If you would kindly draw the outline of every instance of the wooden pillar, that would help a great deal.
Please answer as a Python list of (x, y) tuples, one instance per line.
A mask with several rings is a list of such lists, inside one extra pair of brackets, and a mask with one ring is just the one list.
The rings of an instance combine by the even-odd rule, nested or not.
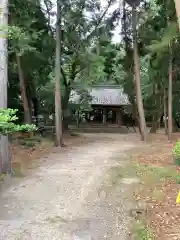
[(116, 109), (112, 109), (112, 124), (116, 123)]
[(77, 110), (76, 121), (77, 128), (79, 128), (80, 121), (79, 110)]
[(105, 107), (103, 110), (103, 124), (106, 125), (107, 123), (107, 109)]
[(119, 126), (122, 125), (122, 118), (120, 109), (117, 109), (116, 114), (116, 122)]

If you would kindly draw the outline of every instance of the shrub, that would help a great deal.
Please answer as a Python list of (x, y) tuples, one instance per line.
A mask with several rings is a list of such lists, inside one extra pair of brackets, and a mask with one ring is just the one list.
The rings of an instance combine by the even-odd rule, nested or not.
[(36, 126), (32, 124), (32, 125), (27, 124), (21, 125), (15, 123), (16, 120), (18, 120), (18, 117), (16, 116), (17, 110), (15, 109), (2, 109), (1, 107), (0, 112), (0, 134), (5, 135), (15, 132), (22, 132), (20, 131), (27, 132), (34, 131), (36, 130)]
[(174, 147), (173, 148), (172, 153), (173, 151), (173, 157), (175, 162), (179, 167), (180, 165), (180, 141), (177, 141)]
[(25, 147), (30, 148), (35, 147), (37, 142), (33, 141), (21, 140), (19, 143)]

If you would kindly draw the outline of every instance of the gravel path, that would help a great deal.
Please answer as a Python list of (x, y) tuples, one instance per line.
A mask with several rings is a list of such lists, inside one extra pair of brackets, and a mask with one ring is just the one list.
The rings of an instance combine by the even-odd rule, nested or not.
[[(33, 171), (26, 177), (19, 180), (15, 184), (10, 186), (5, 190), (3, 190), (0, 196), (0, 239), (5, 240), (19, 240), (17, 239), (28, 240), (97, 240), (101, 239), (116, 240), (125, 240), (127, 236), (129, 219), (128, 214), (128, 210), (130, 203), (124, 196), (124, 192), (129, 188), (128, 184), (122, 183), (120, 187), (114, 191), (111, 186), (107, 188), (107, 184), (106, 180), (110, 170), (114, 166), (124, 164), (126, 157), (126, 151), (134, 147), (133, 143), (124, 140), (124, 136), (116, 134), (112, 135), (98, 134), (100, 135), (87, 135), (92, 140), (87, 144), (79, 146), (75, 146), (60, 153), (54, 153), (44, 160), (40, 167)], [(92, 138), (95, 138), (93, 143)]]

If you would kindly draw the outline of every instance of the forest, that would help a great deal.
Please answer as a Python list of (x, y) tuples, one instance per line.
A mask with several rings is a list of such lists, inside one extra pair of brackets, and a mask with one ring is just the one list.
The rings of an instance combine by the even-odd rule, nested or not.
[[(180, 15), (180, 4), (178, 0), (146, 0), (125, 0), (121, 1), (111, 0), (102, 1), (98, 0), (57, 0), (57, 2), (50, 0), (0, 0), (0, 22), (1, 28), (0, 49), (1, 53), (0, 60), (0, 131), (1, 135), (0, 142), (0, 173), (7, 173), (11, 171), (11, 163), (8, 145), (8, 135), (14, 132), (23, 131), (31, 132), (38, 131), (38, 115), (46, 116), (53, 115), (55, 122), (56, 146), (64, 146), (63, 133), (68, 130), (69, 113), (71, 109), (70, 94), (76, 84), (82, 85), (80, 93), (85, 104), (87, 97), (86, 90), (94, 84), (114, 84), (122, 87), (128, 96), (133, 108), (133, 116), (139, 126), (142, 140), (147, 141), (147, 119), (151, 120), (151, 132), (155, 133), (160, 119), (164, 116), (164, 125), (167, 138), (171, 140), (173, 131), (177, 131), (180, 124), (180, 83), (179, 79), (180, 51), (180, 37), (179, 32), (180, 24), (178, 20)], [(118, 26), (120, 26), (119, 41), (113, 42), (113, 35)], [(83, 109), (81, 103), (76, 107)]]

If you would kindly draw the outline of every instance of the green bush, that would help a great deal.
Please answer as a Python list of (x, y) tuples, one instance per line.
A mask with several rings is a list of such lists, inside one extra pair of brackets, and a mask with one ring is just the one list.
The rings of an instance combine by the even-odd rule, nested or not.
[(25, 139), (20, 139), (19, 142), (19, 144), (23, 145), (25, 147), (30, 147), (28, 148), (35, 147), (39, 142), (40, 144), (41, 140), (42, 139), (36, 137)]
[(1, 107), (0, 112), (0, 134), (5, 135), (15, 132), (27, 132), (34, 131), (36, 130), (36, 126), (32, 124), (32, 125), (27, 124), (21, 125), (15, 123), (16, 120), (18, 120), (18, 117), (16, 116), (17, 110), (15, 109), (2, 109)]
[(35, 147), (37, 142), (33, 141), (21, 140), (19, 143), (25, 147), (30, 148)]
[(174, 147), (173, 148), (172, 153), (173, 151), (173, 158), (175, 162), (176, 165), (180, 166), (180, 141), (177, 141)]

